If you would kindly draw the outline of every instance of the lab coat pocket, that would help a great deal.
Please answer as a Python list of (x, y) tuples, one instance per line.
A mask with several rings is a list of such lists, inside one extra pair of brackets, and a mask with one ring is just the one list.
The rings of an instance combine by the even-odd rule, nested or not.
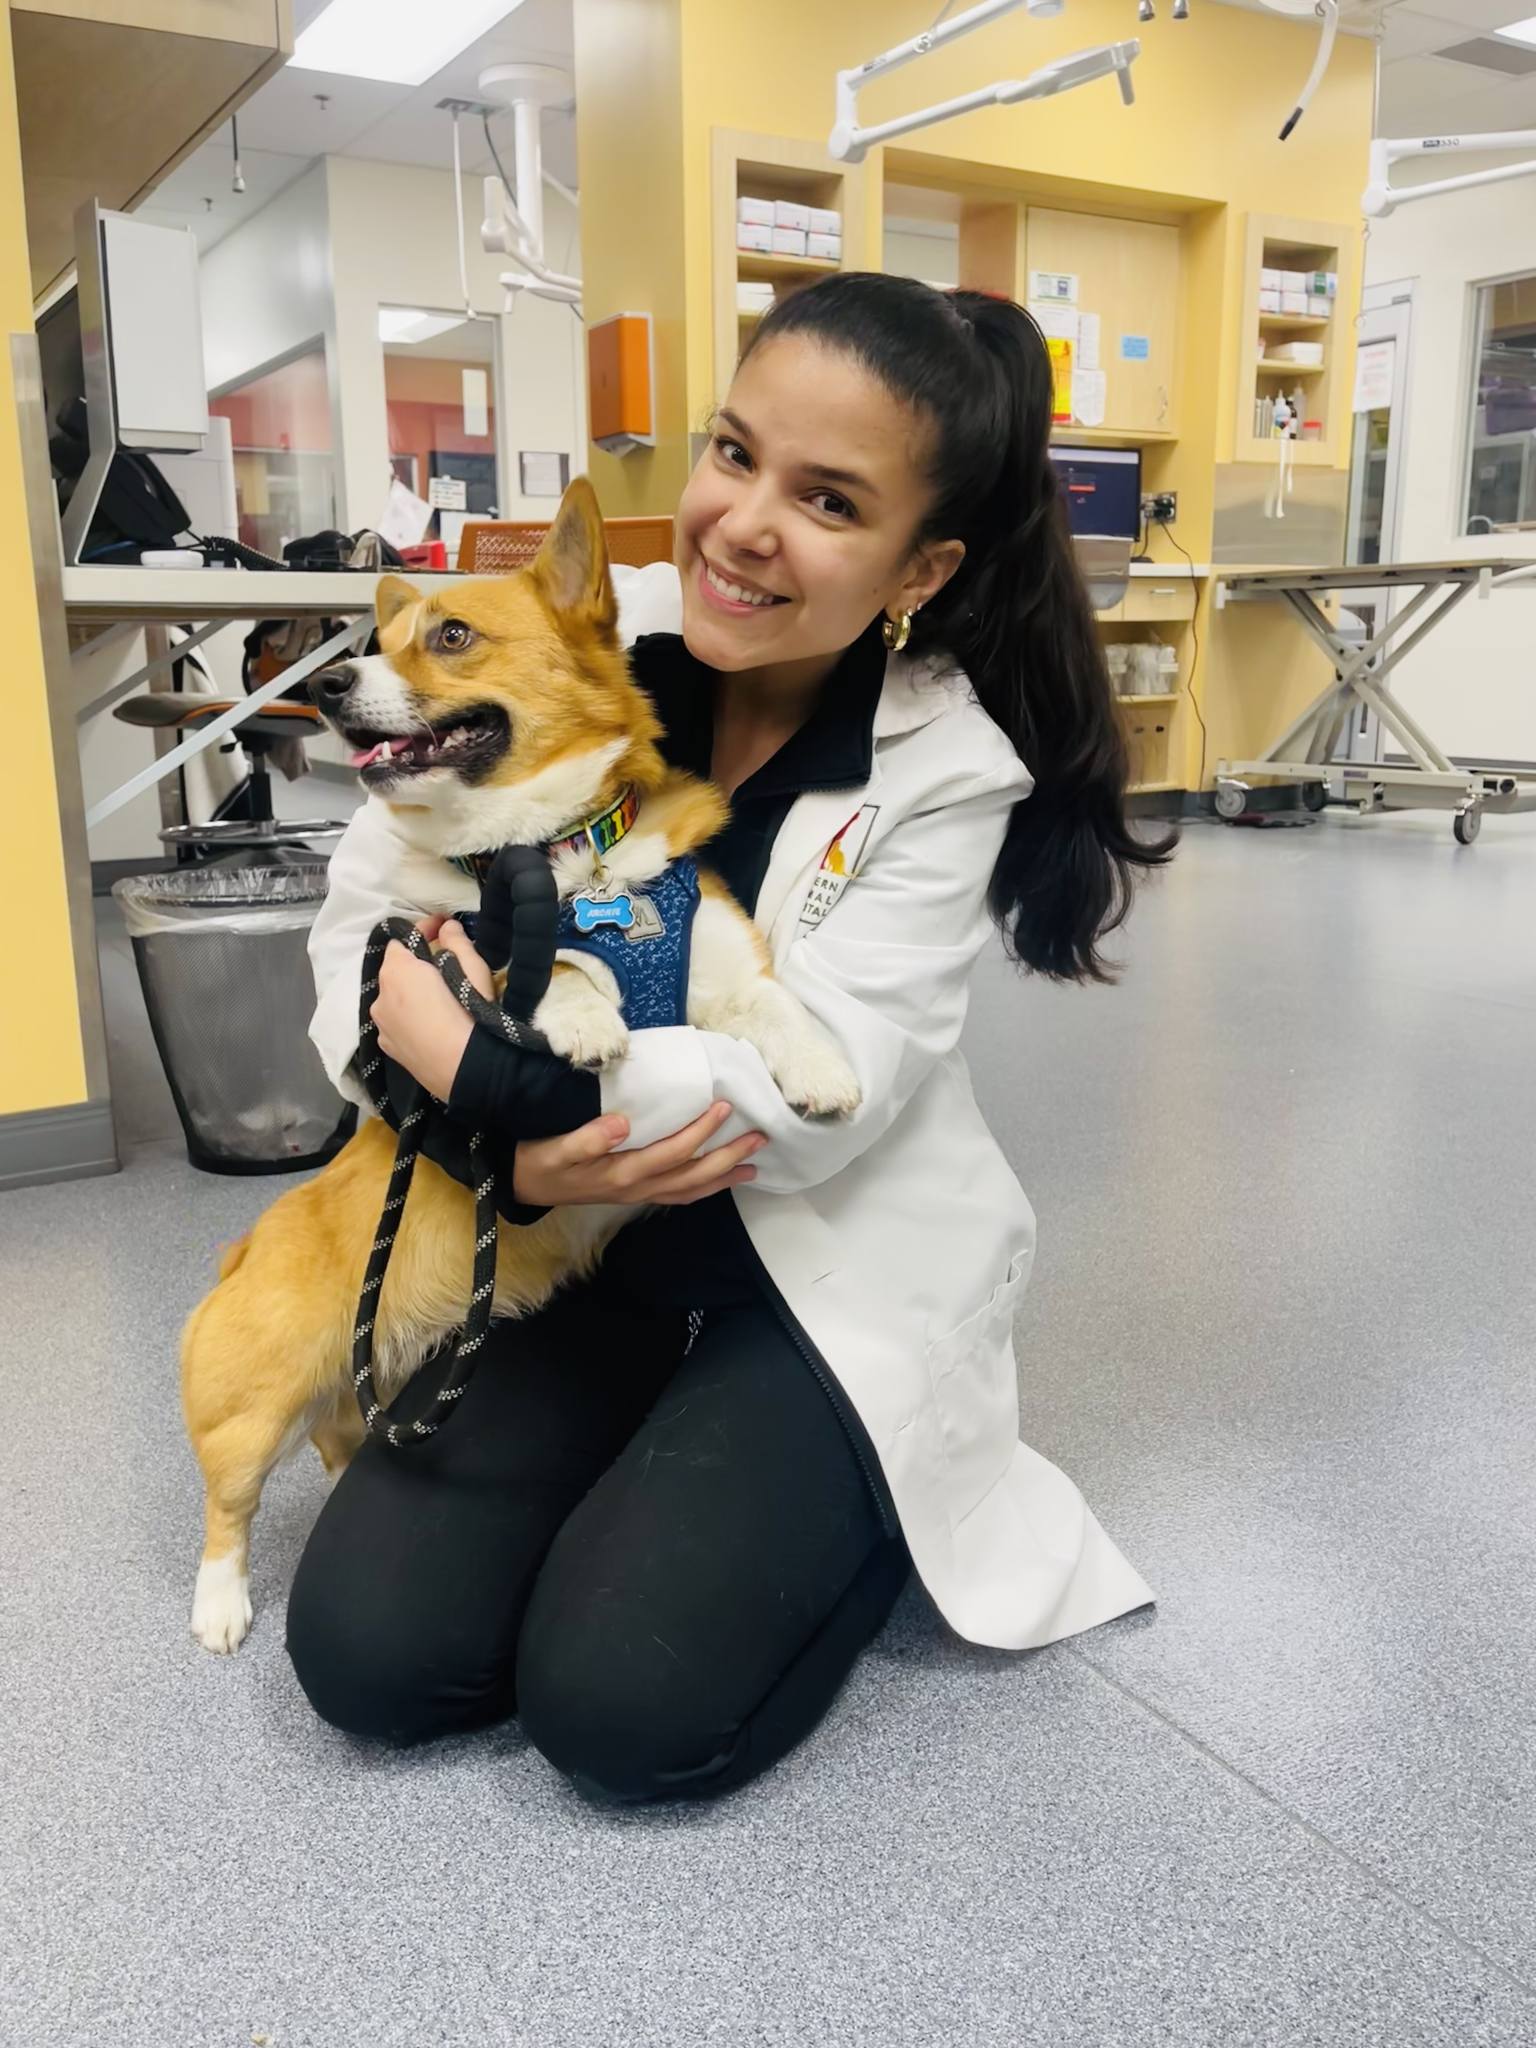
[(1011, 1463), (1019, 1435), (1017, 1377), (1011, 1338), (1014, 1313), (1030, 1263), (1028, 1252), (1019, 1254), (984, 1305), (955, 1328), (927, 1346), (927, 1360), (950, 1477), (948, 1495), (956, 1522), (980, 1501)]

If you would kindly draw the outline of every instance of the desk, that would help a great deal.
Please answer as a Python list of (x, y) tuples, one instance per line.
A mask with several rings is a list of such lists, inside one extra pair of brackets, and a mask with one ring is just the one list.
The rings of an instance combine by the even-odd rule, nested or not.
[[(1216, 809), (1229, 820), (1243, 816), (1251, 792), (1249, 776), (1273, 777), (1299, 783), (1306, 808), (1320, 811), (1331, 799), (1348, 804), (1362, 815), (1386, 809), (1432, 808), (1452, 811), (1455, 837), (1466, 846), (1477, 837), (1484, 809), (1506, 812), (1536, 809), (1536, 786), (1525, 786), (1509, 771), (1454, 765), (1393, 695), (1385, 680), (1393, 668), (1475, 589), (1485, 599), (1501, 580), (1529, 571), (1531, 564), (1508, 560), (1463, 561), (1217, 572), (1217, 606), (1238, 602), (1284, 602), (1329, 656), (1335, 675), (1325, 689), (1258, 759), (1217, 761)], [(1350, 591), (1395, 592), (1415, 593), (1361, 642), (1345, 640), (1319, 599)], [(1335, 762), (1333, 758), (1347, 719), (1359, 703), (1371, 710), (1409, 756), (1407, 764)]]
[[(77, 723), (106, 709), (168, 665), (234, 622), (336, 616), (350, 623), (234, 707), (171, 748), (104, 797), (85, 816), (88, 828), (107, 818), (189, 758), (221, 740), (227, 732), (371, 632), (374, 596), (380, 577), (368, 572), (252, 571), (237, 569), (153, 570), (135, 566), (82, 566), (63, 568), (62, 583), (66, 620), (70, 626), (133, 627), (192, 625), (191, 637), (172, 648), (161, 647), (140, 669), (75, 708)], [(427, 593), (458, 580), (450, 574), (411, 574), (412, 585)]]

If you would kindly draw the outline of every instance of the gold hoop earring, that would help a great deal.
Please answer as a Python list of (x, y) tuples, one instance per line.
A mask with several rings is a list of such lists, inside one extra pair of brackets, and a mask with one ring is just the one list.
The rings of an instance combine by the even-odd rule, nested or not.
[(886, 616), (882, 625), (882, 633), (885, 646), (890, 652), (899, 653), (904, 649), (909, 639), (913, 615), (911, 611), (902, 611), (899, 621)]

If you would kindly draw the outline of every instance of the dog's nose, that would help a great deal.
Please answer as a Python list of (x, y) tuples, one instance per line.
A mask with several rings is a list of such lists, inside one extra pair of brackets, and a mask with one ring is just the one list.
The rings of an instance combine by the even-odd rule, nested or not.
[(339, 711), (357, 678), (354, 664), (348, 660), (324, 667), (309, 678), (308, 689), (312, 700), (324, 714), (333, 714)]

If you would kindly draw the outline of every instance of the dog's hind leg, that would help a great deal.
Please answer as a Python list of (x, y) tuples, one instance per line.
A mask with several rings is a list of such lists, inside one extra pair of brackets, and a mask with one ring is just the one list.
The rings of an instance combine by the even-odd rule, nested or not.
[(321, 1458), (327, 1474), (333, 1481), (340, 1476), (363, 1441), (366, 1433), (355, 1401), (349, 1398), (329, 1416), (315, 1424), (310, 1433), (310, 1438)]
[(191, 1620), (192, 1632), (206, 1649), (220, 1654), (234, 1651), (244, 1639), (252, 1619), (248, 1572), (249, 1533), (267, 1475), (294, 1440), (294, 1420), (248, 1410), (234, 1414), (206, 1431), (192, 1433), (192, 1441), (205, 1481), (205, 1543), (196, 1583)]

